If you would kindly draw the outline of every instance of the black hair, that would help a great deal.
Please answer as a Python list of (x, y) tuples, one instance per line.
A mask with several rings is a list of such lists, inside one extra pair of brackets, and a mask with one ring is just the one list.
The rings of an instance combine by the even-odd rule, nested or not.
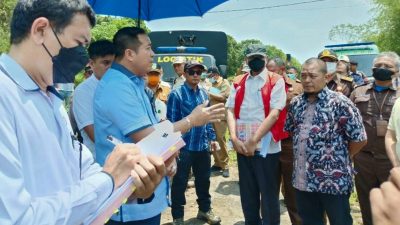
[(319, 69), (320, 72), (325, 75), (326, 73), (327, 75), (327, 66), (325, 62), (323, 60), (316, 58), (312, 57), (314, 58), (310, 58), (305, 61), (303, 65), (304, 67), (304, 65), (308, 65), (316, 63), (318, 65)]
[(138, 36), (141, 34), (146, 34), (146, 32), (144, 29), (136, 27), (124, 27), (117, 31), (117, 32), (114, 36), (113, 41), (115, 48), (115, 55), (117, 59), (121, 59), (124, 55), (126, 49), (131, 49), (136, 52), (141, 44), (142, 44), (139, 39)]
[(115, 50), (114, 46), (112, 42), (108, 40), (99, 40), (90, 44), (90, 45), (88, 48), (88, 52), (90, 59), (94, 60), (99, 57), (103, 57), (109, 55), (115, 55)]
[(290, 66), (286, 69), (288, 70), (293, 69), (298, 73), (299, 72), (297, 68), (293, 66)]
[(28, 37), (33, 23), (37, 18), (44, 17), (48, 19), (53, 28), (56, 33), (60, 33), (70, 24), (73, 17), (79, 13), (87, 16), (92, 27), (94, 26), (96, 22), (95, 13), (87, 2), (86, 0), (19, 0), (14, 10), (10, 25), (11, 36), (10, 41), (11, 44), (18, 44)]

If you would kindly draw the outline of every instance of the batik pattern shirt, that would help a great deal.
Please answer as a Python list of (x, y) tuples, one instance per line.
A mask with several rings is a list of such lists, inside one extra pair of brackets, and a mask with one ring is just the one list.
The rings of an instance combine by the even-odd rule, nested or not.
[[(296, 189), (303, 191), (324, 193), (329, 194), (349, 194), (353, 186), (352, 176), (354, 171), (351, 164), (348, 147), (350, 141), (359, 142), (366, 140), (367, 138), (361, 115), (359, 111), (349, 99), (342, 94), (328, 90), (328, 88), (324, 88), (317, 96), (315, 109), (313, 113), (311, 126), (308, 130), (308, 135), (304, 135), (304, 128), (306, 119), (305, 114), (309, 105), (307, 94), (303, 94), (298, 96), (293, 99), (289, 107), (285, 126), (285, 130), (293, 134), (294, 148), (294, 162), (293, 185)], [(305, 185), (299, 184), (295, 176), (305, 176)], [(301, 142), (306, 142), (306, 148)]]

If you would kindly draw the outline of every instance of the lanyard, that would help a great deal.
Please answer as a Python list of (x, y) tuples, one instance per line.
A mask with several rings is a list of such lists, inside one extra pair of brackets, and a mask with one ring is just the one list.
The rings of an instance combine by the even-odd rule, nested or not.
[(383, 106), (385, 102), (389, 92), (389, 90), (387, 90), (386, 94), (383, 100), (381, 105), (379, 105), (379, 104), (376, 97), (375, 92), (375, 90), (372, 91), (375, 102), (378, 107), (379, 112), (380, 116), (380, 120), (383, 120), (382, 109), (383, 111)]

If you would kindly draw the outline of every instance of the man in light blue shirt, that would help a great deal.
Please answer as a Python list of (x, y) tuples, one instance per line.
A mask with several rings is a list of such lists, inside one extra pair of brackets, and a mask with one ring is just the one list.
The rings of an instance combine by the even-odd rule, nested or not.
[[(115, 61), (111, 67), (105, 74), (99, 83), (95, 93), (94, 108), (94, 116), (96, 160), (101, 164), (104, 163), (112, 149), (112, 145), (106, 141), (106, 136), (111, 135), (127, 143), (136, 143), (154, 131), (153, 125), (158, 123), (155, 113), (152, 109), (149, 97), (145, 94), (145, 83), (143, 77), (152, 69), (152, 65), (154, 53), (151, 48), (151, 43), (149, 38), (143, 29), (134, 27), (126, 27), (119, 30), (115, 35), (113, 40), (116, 52), (116, 56)], [(152, 196), (147, 199), (139, 199), (137, 203), (124, 205), (120, 208), (119, 213), (115, 214), (107, 224), (110, 225), (118, 224), (141, 225), (159, 225), (161, 213), (168, 205), (168, 180), (166, 177), (157, 188)], [(174, 127), (175, 131), (185, 132), (193, 126), (200, 126), (211, 121), (215, 121), (223, 117), (223, 104), (205, 108), (206, 104), (202, 104), (195, 108), (192, 113), (183, 119), (174, 123)], [(168, 176), (174, 175), (176, 167), (175, 157), (171, 157), (166, 163)]]
[[(73, 81), (75, 74), (83, 69), (88, 60), (83, 46), (91, 40), (90, 29), (95, 23), (95, 15), (86, 0), (25, 0), (17, 3), (11, 22), (11, 46), (9, 54), (3, 54), (0, 58), (0, 138), (0, 225), (23, 224), (81, 224), (90, 215), (96, 212), (116, 187), (117, 188), (136, 170), (141, 173), (140, 177), (132, 174), (139, 191), (134, 194), (139, 197), (146, 197), (154, 191), (150, 188), (159, 183), (166, 168), (161, 159), (148, 157), (151, 163), (143, 161), (143, 156), (136, 147), (129, 145), (118, 145), (108, 158), (103, 168), (93, 162), (93, 158), (87, 148), (72, 140), (67, 118), (60, 96), (52, 85), (54, 76), (60, 76), (67, 81)], [(154, 170), (160, 172), (154, 175)], [(149, 174), (150, 169), (153, 173)]]
[(94, 131), (93, 106), (94, 94), (99, 81), (103, 76), (105, 72), (109, 69), (114, 59), (115, 52), (114, 48), (113, 43), (107, 40), (100, 40), (90, 44), (88, 50), (90, 61), (89, 59), (89, 64), (92, 69), (94, 73), (87, 79), (78, 85), (74, 93), (72, 107), (77, 126), (83, 138), (83, 142), (89, 149), (95, 155), (94, 148)]

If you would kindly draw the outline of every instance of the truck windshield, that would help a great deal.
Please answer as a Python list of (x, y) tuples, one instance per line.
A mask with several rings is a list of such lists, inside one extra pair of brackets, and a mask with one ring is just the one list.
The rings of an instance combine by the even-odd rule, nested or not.
[(362, 54), (360, 55), (349, 55), (347, 56), (351, 59), (349, 60), (355, 61), (358, 63), (357, 70), (362, 72), (369, 77), (373, 76), (372, 75), (372, 71), (373, 61), (377, 54)]

